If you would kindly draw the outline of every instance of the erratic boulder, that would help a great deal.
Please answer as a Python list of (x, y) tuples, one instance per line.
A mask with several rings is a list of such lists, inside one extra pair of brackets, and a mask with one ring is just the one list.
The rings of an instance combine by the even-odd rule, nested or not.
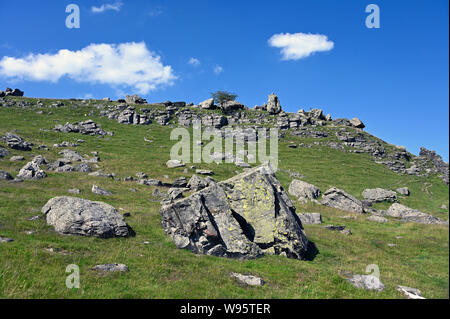
[(345, 211), (357, 213), (364, 213), (362, 202), (351, 195), (342, 190), (335, 187), (332, 187), (324, 193), (323, 198), (320, 204), (324, 205)]
[(249, 170), (223, 182), (217, 183), (210, 181), (209, 186), (197, 192), (190, 196), (162, 206), (160, 213), (162, 217), (162, 225), (166, 233), (172, 237), (177, 247), (189, 249), (193, 252), (218, 256), (240, 258), (253, 258), (266, 254), (276, 254), (299, 259), (308, 259), (309, 244), (293, 205), (277, 179), (270, 165), (266, 164)]
[(58, 233), (100, 237), (100, 238), (121, 237), (125, 237), (129, 235), (129, 229), (123, 218), (114, 207), (102, 202), (87, 200), (80, 198), (65, 196), (61, 196), (50, 199), (42, 208), (42, 213), (46, 215), (47, 224), (53, 226)]

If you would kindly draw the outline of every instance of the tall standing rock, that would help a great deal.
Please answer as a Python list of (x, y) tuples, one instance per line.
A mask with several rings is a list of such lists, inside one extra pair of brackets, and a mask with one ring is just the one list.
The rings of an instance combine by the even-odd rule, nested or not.
[(277, 114), (281, 112), (282, 110), (282, 108), (278, 98), (273, 92), (270, 96), (269, 94), (269, 96), (266, 108), (269, 113), (272, 114)]
[(194, 252), (226, 257), (243, 258), (254, 258), (264, 254), (276, 254), (299, 259), (306, 259), (308, 251), (308, 241), (294, 207), (287, 194), (281, 186), (270, 165), (263, 165), (247, 171), (223, 182), (217, 183), (212, 182), (209, 186), (188, 197), (162, 207), (160, 213), (162, 217), (162, 224), (166, 233), (172, 237), (177, 247), (189, 249)]

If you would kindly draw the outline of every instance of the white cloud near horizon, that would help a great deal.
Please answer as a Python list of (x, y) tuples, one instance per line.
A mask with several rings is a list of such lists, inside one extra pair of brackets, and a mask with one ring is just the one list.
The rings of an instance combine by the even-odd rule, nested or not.
[(23, 58), (18, 58), (6, 56), (0, 59), (0, 76), (21, 80), (58, 82), (60, 78), (65, 77), (81, 82), (106, 84), (116, 88), (120, 87), (132, 89), (143, 95), (162, 86), (172, 85), (176, 77), (173, 72), (172, 67), (163, 65), (158, 55), (148, 49), (145, 42), (130, 42), (117, 44), (91, 44), (80, 50), (74, 51), (63, 49), (54, 54), (47, 53), (43, 54), (30, 54)]
[(197, 58), (191, 57), (188, 62), (188, 64), (195, 66), (199, 66), (201, 64), (199, 60)]
[(112, 10), (118, 12), (119, 12), (123, 4), (122, 2), (118, 1), (117, 2), (110, 4), (109, 3), (103, 4), (99, 7), (92, 6), (90, 10), (94, 13), (102, 13), (108, 10)]
[(269, 45), (277, 48), (281, 48), (282, 60), (296, 60), (305, 58), (316, 52), (331, 51), (334, 46), (334, 42), (328, 40), (327, 36), (319, 34), (314, 34), (296, 33), (292, 34), (288, 33), (280, 33), (272, 36), (268, 41)]
[(221, 66), (217, 65), (213, 68), (213, 72), (218, 75), (219, 74), (223, 72), (223, 68)]

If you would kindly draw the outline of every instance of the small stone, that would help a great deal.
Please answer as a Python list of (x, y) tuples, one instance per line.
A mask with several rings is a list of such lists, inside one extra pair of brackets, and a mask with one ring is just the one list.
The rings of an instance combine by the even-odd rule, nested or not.
[(401, 292), (409, 299), (425, 299), (422, 295), (419, 289), (409, 287), (398, 285), (397, 288), (397, 290)]
[(170, 160), (166, 162), (166, 166), (169, 168), (171, 168), (184, 167), (185, 165), (185, 164), (178, 160)]
[(92, 187), (91, 191), (95, 194), (109, 196), (113, 194), (111, 192), (101, 188), (94, 184)]
[(21, 161), (25, 159), (24, 156), (12, 156), (10, 159), (10, 161)]
[(232, 278), (236, 279), (239, 283), (249, 286), (261, 286), (265, 284), (264, 280), (256, 276), (250, 275), (246, 275), (232, 272), (231, 274), (230, 274)]
[(11, 238), (4, 237), (0, 237), (0, 243), (3, 243), (12, 242), (15, 241)]
[(130, 269), (124, 264), (120, 264), (115, 263), (111, 264), (102, 264), (94, 266), (93, 269), (103, 274), (117, 272), (126, 272)]
[(81, 191), (79, 189), (73, 188), (75, 189), (69, 189), (68, 192), (72, 194), (80, 194)]

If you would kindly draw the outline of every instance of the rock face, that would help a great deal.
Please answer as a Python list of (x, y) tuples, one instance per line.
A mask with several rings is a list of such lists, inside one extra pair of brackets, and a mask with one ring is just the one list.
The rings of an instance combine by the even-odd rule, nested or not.
[(401, 218), (402, 221), (407, 222), (412, 222), (426, 224), (448, 224), (449, 223), (438, 218), (422, 212), (418, 210), (413, 209), (401, 204), (393, 203), (386, 212), (386, 215), (392, 217)]
[(362, 194), (364, 199), (371, 202), (381, 202), (385, 201), (394, 202), (397, 200), (396, 193), (395, 191), (392, 191), (380, 188), (376, 188), (374, 189), (365, 189)]
[(177, 247), (189, 249), (194, 252), (218, 256), (241, 258), (254, 258), (264, 254), (278, 254), (292, 258), (303, 259), (307, 258), (308, 241), (302, 229), (301, 223), (290, 200), (278, 181), (270, 165), (263, 165), (247, 171), (223, 182), (215, 183), (211, 181), (209, 186), (186, 198), (176, 201), (161, 208), (162, 224), (166, 233), (172, 237)]
[(1, 138), (6, 142), (7, 146), (13, 149), (24, 151), (29, 151), (33, 148), (30, 147), (34, 144), (24, 141), (24, 139), (17, 135), (10, 132), (9, 131), (6, 135)]
[(291, 183), (288, 190), (289, 194), (290, 194), (298, 198), (298, 200), (304, 202), (308, 200), (312, 200), (317, 199), (320, 195), (320, 189), (315, 186), (311, 184), (309, 184), (300, 180), (294, 179)]
[(46, 219), (48, 224), (53, 226), (58, 233), (100, 237), (100, 238), (121, 237), (129, 236), (129, 230), (123, 218), (114, 207), (105, 203), (96, 201), (92, 201), (74, 197), (62, 196), (50, 199), (42, 208), (42, 213), (46, 215)]
[(373, 275), (354, 275), (347, 279), (351, 284), (357, 288), (369, 290), (382, 291), (385, 289), (385, 285), (381, 282), (379, 278)]
[(321, 204), (338, 209), (350, 212), (363, 213), (363, 209), (362, 202), (357, 199), (351, 195), (335, 187), (332, 187), (324, 193), (323, 198)]
[(266, 106), (266, 110), (271, 114), (277, 114), (281, 112), (282, 110), (282, 108), (278, 98), (273, 92), (271, 95), (269, 95), (268, 101)]

